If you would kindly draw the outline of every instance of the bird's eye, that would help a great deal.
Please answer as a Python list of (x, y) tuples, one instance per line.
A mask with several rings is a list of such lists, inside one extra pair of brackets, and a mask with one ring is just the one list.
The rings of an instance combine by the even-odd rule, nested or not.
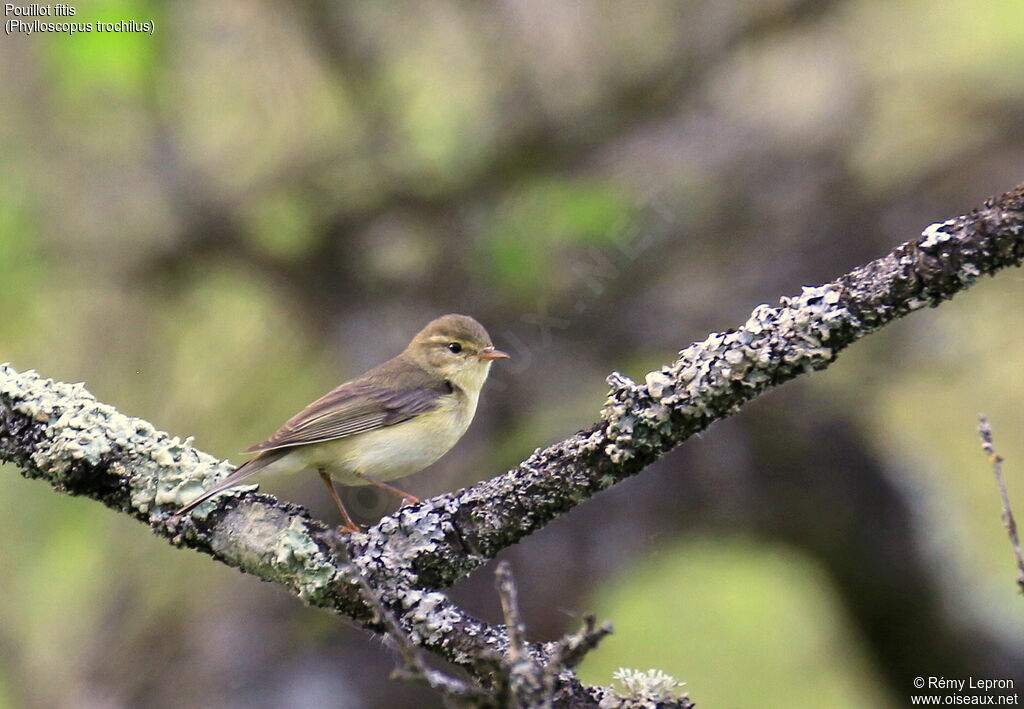
[(462, 351), (462, 345), (457, 342), (452, 342), (447, 345), (447, 347), (452, 353), (457, 354)]

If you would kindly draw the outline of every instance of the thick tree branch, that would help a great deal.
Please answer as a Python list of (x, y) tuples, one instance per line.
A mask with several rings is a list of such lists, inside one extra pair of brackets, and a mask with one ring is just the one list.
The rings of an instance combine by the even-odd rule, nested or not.
[[(0, 459), (16, 463), (27, 477), (46, 479), (63, 492), (92, 497), (139, 519), (176, 544), (195, 548), (261, 578), (283, 584), (309, 604), (326, 607), (381, 632), (379, 616), (361, 594), (360, 579), (365, 577), (411, 641), (473, 670), (476, 658), (508, 653), (507, 629), (482, 623), (461, 612), (438, 591), (588, 497), (639, 471), (653, 460), (767, 390), (811, 370), (827, 367), (842, 349), (881, 326), (926, 305), (935, 305), (967, 288), (982, 275), (1020, 264), (1024, 254), (1024, 186), (968, 214), (927, 228), (921, 238), (826, 285), (781, 300), (778, 306), (759, 305), (742, 327), (689, 346), (673, 364), (648, 374), (643, 385), (613, 373), (610, 396), (599, 423), (532, 456), (511, 471), (475, 486), (399, 510), (366, 533), (340, 539), (302, 509), (244, 489), (218, 496), (185, 520), (172, 518), (172, 511), (232, 468), (182, 441), (95, 400), (81, 385), (68, 385), (0, 365)], [(594, 706), (602, 690), (581, 688), (571, 677), (562, 679), (564, 695)], [(541, 663), (550, 661), (555, 645), (526, 645), (522, 650)]]
[[(298, 506), (279, 502), (269, 495), (250, 494), (251, 486), (204, 506), (187, 522), (171, 516), (174, 508), (233, 467), (194, 448), (191, 443), (155, 429), (150, 423), (124, 415), (97, 400), (80, 385), (44, 379), (32, 371), (19, 373), (7, 365), (0, 365), (0, 460), (14, 462), (27, 477), (47, 479), (59, 491), (91, 497), (138, 519), (175, 544), (203, 551), (229, 565), (285, 586), (308, 604), (327, 607), (376, 631), (384, 626), (362, 595), (359, 581), (362, 575), (389, 592), (383, 595), (415, 642), (465, 666), (478, 652), (505, 652), (505, 630), (482, 624), (453, 607), (442, 594), (378, 579), (383, 572), (378, 564), (349, 563), (335, 533)], [(420, 540), (412, 552), (430, 540)]]
[[(927, 227), (919, 239), (902, 245), (889, 254), (818, 288), (805, 288), (801, 296), (782, 298), (778, 306), (759, 305), (741, 328), (712, 336), (683, 350), (674, 363), (647, 375), (645, 383), (639, 385), (616, 373), (608, 378), (612, 388), (600, 423), (532, 455), (511, 471), (462, 491), (434, 498), (412, 512), (412, 521), (430, 518), (417, 534), (440, 530), (444, 536), (414, 561), (417, 584), (437, 588), (447, 586), (515, 542), (592, 495), (639, 471), (652, 461), (771, 388), (807, 372), (829, 366), (841, 350), (880, 327), (924, 306), (934, 306), (968, 288), (981, 276), (1021, 263), (1024, 253), (1024, 185), (968, 214)], [(356, 543), (356, 552), (389, 557), (398, 538), (395, 521), (385, 520)]]

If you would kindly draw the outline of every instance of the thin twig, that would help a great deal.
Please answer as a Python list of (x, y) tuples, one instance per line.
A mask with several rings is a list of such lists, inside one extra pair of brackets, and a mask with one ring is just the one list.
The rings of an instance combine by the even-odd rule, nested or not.
[(421, 649), (416, 646), (401, 627), (396, 617), (384, 603), (376, 591), (366, 578), (364, 573), (360, 572), (357, 578), (365, 599), (373, 608), (400, 652), (405, 664), (392, 673), (392, 678), (420, 681), (439, 693), (446, 707), (454, 707), (469, 701), (474, 706), (490, 706), (492, 697), (483, 688), (429, 667), (424, 659)]
[(551, 707), (551, 697), (549, 693), (543, 693), (544, 687), (540, 679), (543, 671), (526, 650), (525, 630), (518, 603), (517, 589), (509, 562), (503, 561), (498, 564), (495, 572), (497, 589), (508, 634), (508, 651), (507, 658), (503, 664), (503, 682), (509, 704), (516, 707)]
[(571, 674), (573, 669), (589, 651), (595, 648), (602, 638), (611, 633), (611, 626), (608, 622), (595, 629), (595, 617), (586, 615), (583, 627), (575, 633), (571, 633), (552, 643), (547, 644), (549, 657), (547, 663), (537, 663), (526, 650), (525, 629), (519, 608), (517, 590), (510, 564), (503, 560), (495, 570), (496, 584), (509, 637), (507, 660), (503, 667), (510, 699), (518, 706), (548, 708), (552, 706), (557, 692), (557, 682), (566, 673)]
[(544, 669), (542, 681), (547, 697), (554, 697), (560, 673), (573, 670), (591, 650), (595, 649), (602, 639), (612, 632), (611, 622), (605, 622), (595, 629), (596, 621), (595, 616), (587, 614), (584, 618), (584, 624), (577, 632), (568, 634), (552, 644), (551, 659), (548, 665)]
[(583, 627), (575, 633), (567, 635), (557, 642), (551, 654), (552, 658), (551, 664), (571, 669), (577, 666), (584, 658), (586, 654), (595, 649), (602, 639), (613, 632), (612, 624), (606, 621), (596, 628), (596, 618), (592, 615), (586, 615)]
[(982, 442), (982, 447), (992, 465), (1003, 507), (1001, 518), (1009, 536), (1015, 554), (1018, 570), (1017, 583), (1022, 593), (1024, 593), (1024, 557), (1003, 474), (1002, 467), (1003, 459), (995, 450), (992, 438), (992, 429), (990, 423), (984, 415), (979, 415), (979, 425), (978, 429)]
[(509, 562), (503, 561), (498, 564), (495, 572), (497, 589), (502, 606), (503, 616), (508, 629), (510, 662), (516, 663), (523, 657), (524, 639), (524, 630), (518, 605), (517, 589), (514, 580)]

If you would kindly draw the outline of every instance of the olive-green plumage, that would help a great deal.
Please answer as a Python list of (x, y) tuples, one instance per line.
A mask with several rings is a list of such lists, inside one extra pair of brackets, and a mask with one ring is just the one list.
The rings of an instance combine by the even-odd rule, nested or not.
[(351, 531), (355, 528), (329, 481), (333, 479), (346, 485), (376, 484), (409, 499), (415, 499), (384, 483), (422, 470), (450, 450), (466, 431), (475, 414), (478, 398), (493, 360), (509, 356), (494, 348), (487, 331), (472, 317), (452, 314), (437, 318), (420, 331), (400, 355), (339, 386), (300, 411), (266, 440), (246, 449), (259, 454), (177, 512), (182, 515), (209, 498), (256, 473), (291, 472), (312, 468), (322, 475)]

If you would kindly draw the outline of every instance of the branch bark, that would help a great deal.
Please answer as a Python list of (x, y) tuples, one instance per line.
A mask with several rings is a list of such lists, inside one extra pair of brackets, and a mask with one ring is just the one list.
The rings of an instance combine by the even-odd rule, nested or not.
[[(966, 289), (983, 275), (1021, 264), (1024, 254), (1024, 189), (1023, 185), (965, 215), (927, 227), (920, 237), (832, 282), (781, 300), (777, 306), (759, 305), (740, 328), (712, 335), (682, 351), (676, 361), (647, 375), (642, 385), (614, 372), (609, 378), (610, 392), (599, 423), (535, 454), (512, 470), (474, 486), (401, 509), (365, 533), (341, 538), (298, 506), (243, 488), (214, 498), (185, 520), (172, 517), (173, 511), (203, 487), (227, 474), (233, 466), (195, 449), (189, 439), (181, 440), (97, 401), (81, 384), (70, 385), (0, 364), (0, 460), (16, 463), (26, 477), (45, 479), (60, 491), (90, 497), (139, 519), (175, 545), (194, 548), (263, 579), (283, 584), (308, 604), (325, 607), (380, 633), (386, 630), (360, 590), (365, 578), (410, 640), (485, 678), (488, 670), (476, 660), (510, 651), (506, 627), (485, 624), (455, 607), (440, 591), (503, 550), (589, 497), (640, 471), (649, 463), (769, 389), (805, 373), (829, 366), (841, 350), (882, 326), (924, 306), (934, 306)], [(558, 705), (597, 706), (607, 690), (583, 687), (570, 675), (561, 675)], [(550, 663), (557, 644), (524, 643), (521, 650), (537, 663)]]

